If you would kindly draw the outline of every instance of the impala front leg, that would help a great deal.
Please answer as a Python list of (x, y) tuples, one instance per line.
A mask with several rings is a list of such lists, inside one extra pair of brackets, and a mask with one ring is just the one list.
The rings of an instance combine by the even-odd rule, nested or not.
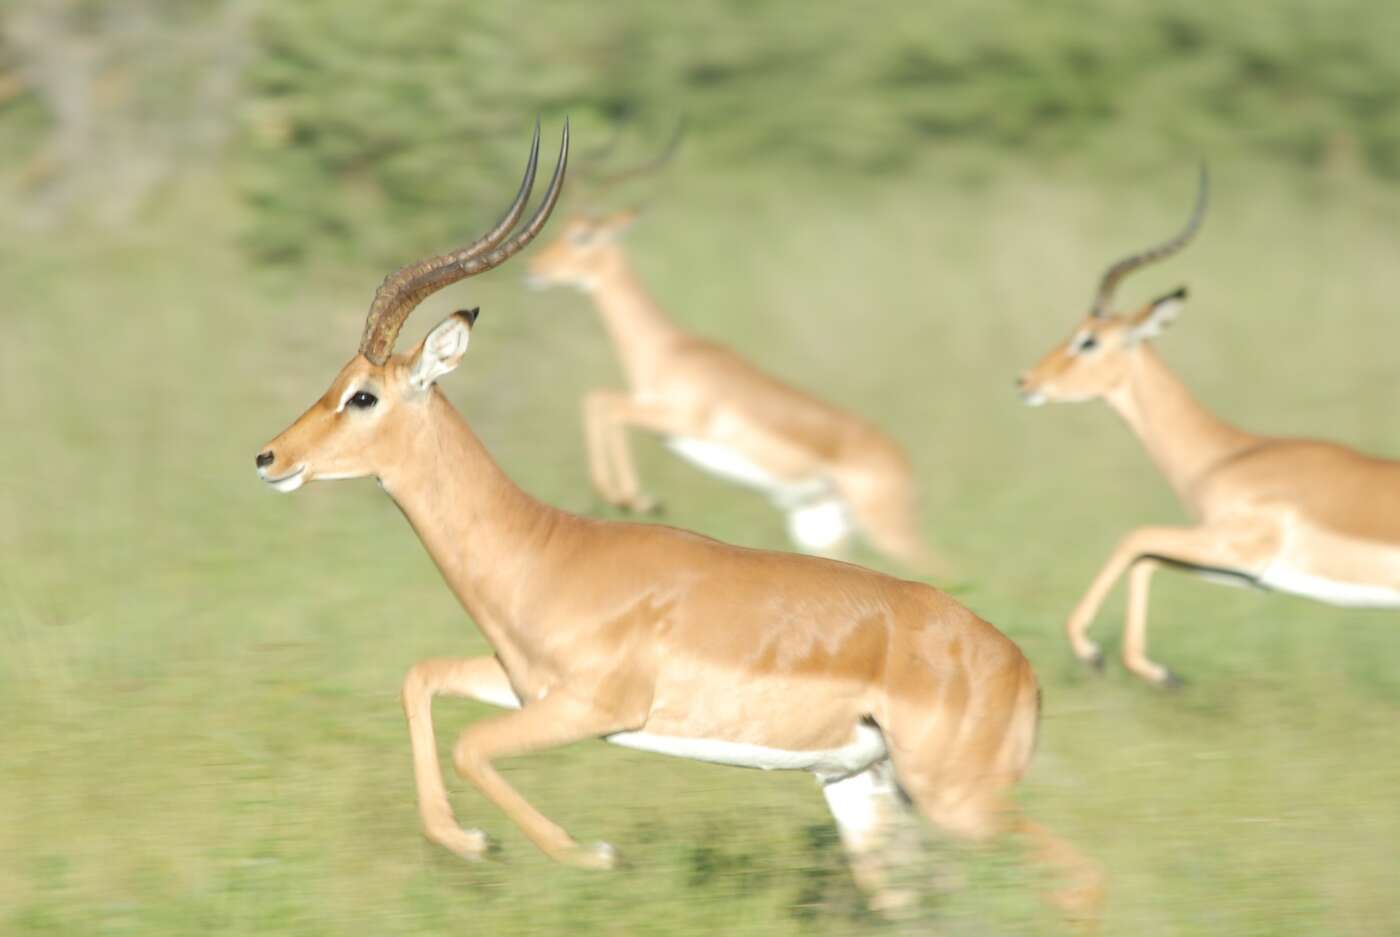
[(1129, 566), (1134, 566), (1129, 597), (1123, 651), (1125, 664), (1138, 676), (1162, 687), (1178, 682), (1170, 671), (1146, 658), (1146, 617), (1147, 587), (1152, 573), (1161, 560), (1192, 567), (1244, 573), (1253, 558), (1273, 540), (1272, 531), (1262, 528), (1256, 529), (1184, 528), (1139, 528), (1124, 538), (1093, 582), (1067, 622), (1067, 632), (1076, 656), (1097, 666), (1102, 660), (1101, 649), (1087, 637), (1087, 630), (1115, 582)]
[(1180, 680), (1166, 668), (1151, 661), (1147, 656), (1146, 620), (1151, 579), (1154, 573), (1162, 564), (1158, 559), (1143, 556), (1132, 563), (1129, 573), (1125, 627), (1121, 652), (1123, 662), (1127, 669), (1154, 684), (1171, 687), (1180, 685)]
[(431, 700), (436, 695), (472, 698), (492, 705), (518, 707), (519, 702), (498, 660), (492, 656), (467, 659), (438, 659), (422, 661), (411, 668), (403, 683), (402, 700), (409, 726), (419, 810), (425, 833), (429, 839), (466, 858), (480, 858), (488, 848), (487, 838), (480, 829), (463, 830), (456, 821), (446, 794), (438, 760), (436, 742), (431, 716)]
[(584, 398), (583, 413), (587, 454), (591, 481), (596, 492), (607, 502), (615, 506), (622, 506), (624, 501), (616, 480), (616, 473), (611, 462), (611, 449), (609, 438), (615, 431), (609, 419), (609, 400), (618, 395), (610, 391), (591, 391)]
[(626, 394), (613, 391), (593, 391), (585, 399), (585, 424), (591, 475), (595, 488), (604, 499), (615, 506), (641, 513), (655, 510), (659, 505), (654, 498), (641, 493), (638, 474), (626, 434), (627, 427), (634, 426), (660, 432), (669, 430), (665, 409), (652, 405), (639, 403)]
[(605, 842), (582, 848), (566, 831), (539, 812), (499, 775), (492, 763), (495, 759), (520, 755), (634, 728), (561, 691), (556, 691), (540, 700), (531, 702), (521, 710), (477, 721), (462, 732), (454, 750), (454, 765), (459, 774), (471, 781), (508, 816), (534, 844), (554, 860), (582, 867), (604, 869), (616, 865), (616, 852)]

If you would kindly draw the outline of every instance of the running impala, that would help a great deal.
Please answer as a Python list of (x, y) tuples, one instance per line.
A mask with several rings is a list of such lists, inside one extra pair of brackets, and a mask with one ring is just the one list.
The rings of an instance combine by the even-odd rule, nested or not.
[(374, 297), (359, 350), (310, 409), (257, 455), (257, 472), (273, 488), (289, 492), (314, 479), (375, 477), (404, 513), (443, 575), (494, 651), (492, 656), (421, 661), (410, 669), (403, 685), (420, 815), (427, 837), (466, 858), (482, 856), (487, 836), (457, 824), (445, 793), (430, 714), (434, 695), (467, 697), (513, 710), (474, 723), (459, 735), (452, 764), (553, 859), (590, 868), (612, 867), (616, 854), (607, 844), (583, 845), (539, 812), (496, 771), (495, 761), (593, 737), (647, 751), (739, 766), (810, 771), (820, 781), (859, 881), (878, 906), (899, 898), (883, 881), (881, 848), (907, 797), (924, 816), (953, 835), (974, 839), (1018, 832), (1034, 857), (1066, 878), (1055, 899), (1072, 914), (1093, 917), (1099, 889), (1096, 867), (1009, 804), (1008, 790), (1027, 768), (1037, 733), (1038, 689), (1031, 667), (1013, 642), (942, 592), (837, 561), (739, 548), (669, 527), (587, 519), (546, 506), (513, 485), (435, 384), (462, 361), (476, 322), (476, 311), (452, 314), (405, 355), (391, 353), (404, 320), (426, 295), (503, 263), (539, 233), (559, 195), (567, 157), (567, 124), (558, 162), (545, 198), (519, 233), (511, 236), (531, 189), (539, 145), (538, 130), (517, 199), (494, 229), (469, 247), (403, 268), (386, 280)]
[(1122, 654), (1126, 668), (1151, 683), (1169, 686), (1180, 682), (1169, 670), (1147, 657), (1146, 622), (1149, 581), (1162, 564), (1202, 576), (1303, 596), (1338, 606), (1400, 607), (1400, 462), (1372, 457), (1331, 442), (1255, 435), (1225, 423), (1200, 404), (1170, 371), (1149, 342), (1177, 317), (1187, 295), (1184, 287), (1149, 302), (1136, 312), (1120, 316), (1108, 310), (1117, 285), (1130, 272), (1174, 254), (1190, 241), (1203, 219), (1207, 202), (1207, 178), (1203, 168), (1196, 206), (1185, 228), (1169, 241), (1114, 263), (1103, 276), (1090, 311), (1068, 339), (1017, 380), (1028, 404), (1103, 399), (1127, 422), (1196, 522), (1194, 526), (1143, 526), (1132, 531), (1119, 544), (1067, 621), (1068, 636), (1077, 658), (1101, 665), (1101, 649), (1086, 636), (1089, 626), (1116, 580), (1128, 571), (1128, 600)]
[[(630, 268), (620, 237), (636, 217), (631, 211), (602, 215), (578, 214), (567, 221), (560, 236), (533, 257), (527, 280), (534, 287), (573, 286), (589, 295), (604, 323), (625, 375), (628, 391), (594, 390), (584, 398), (583, 419), (591, 480), (600, 497), (617, 507), (641, 513), (655, 508), (656, 501), (642, 492), (627, 438), (629, 428), (660, 434), (671, 451), (707, 472), (765, 494), (786, 516), (790, 541), (806, 552), (839, 556), (853, 532), (860, 532), (876, 549), (921, 575), (947, 575), (947, 568), (918, 533), (918, 496), (909, 461), (901, 447), (872, 423), (767, 374), (729, 348), (690, 333), (669, 318)], [(665, 156), (649, 165), (651, 171), (665, 162)]]

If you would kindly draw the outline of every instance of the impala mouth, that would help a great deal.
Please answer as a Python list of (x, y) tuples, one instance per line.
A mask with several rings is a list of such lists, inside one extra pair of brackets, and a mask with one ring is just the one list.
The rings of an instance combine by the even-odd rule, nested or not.
[(1036, 407), (1041, 406), (1047, 403), (1047, 399), (1044, 394), (1038, 391), (1022, 391), (1021, 396), (1022, 401), (1026, 406)]
[(303, 464), (290, 473), (279, 478), (270, 478), (260, 470), (259, 474), (263, 481), (280, 493), (289, 493), (301, 487), (305, 483), (306, 468)]

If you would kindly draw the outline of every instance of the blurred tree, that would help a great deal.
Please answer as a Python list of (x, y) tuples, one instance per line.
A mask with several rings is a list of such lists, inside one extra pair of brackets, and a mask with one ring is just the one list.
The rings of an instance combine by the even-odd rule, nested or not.
[(217, 151), (230, 133), (239, 72), (246, 57), (250, 5), (236, 0), (124, 0), (115, 4), (94, 0), (17, 0), (4, 11), (4, 91), (0, 103), (28, 96), (42, 117), (29, 116), (34, 133), (22, 180), (32, 219), (49, 224), (75, 216), (120, 225), (165, 181), (191, 160)]

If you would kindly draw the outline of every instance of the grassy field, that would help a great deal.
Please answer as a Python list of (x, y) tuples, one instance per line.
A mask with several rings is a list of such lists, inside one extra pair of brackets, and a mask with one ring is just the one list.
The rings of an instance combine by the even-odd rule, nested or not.
[[(7, 934), (648, 934), (1061, 933), (1013, 852), (930, 847), (928, 871), (959, 881), (915, 922), (889, 926), (863, 912), (812, 780), (705, 766), (588, 743), (507, 764), (509, 779), (582, 838), (614, 841), (629, 863), (610, 876), (552, 866), (473, 790), (452, 781), (458, 814), (504, 841), (503, 861), (464, 865), (419, 837), (397, 682), (417, 658), (478, 653), (485, 647), (392, 504), (369, 482), (314, 486), (292, 498), (271, 497), (251, 471), (257, 447), (297, 415), (354, 349), (367, 300), (383, 270), (354, 263), (302, 277), (250, 268), (238, 248), (238, 213), (197, 186), (122, 237), (77, 233), (42, 247), (12, 231), (4, 254), (12, 300), (0, 356), (0, 753), (0, 932)], [(744, 348), (768, 368), (877, 418), (911, 449), (926, 490), (925, 526), (964, 571), (958, 595), (1022, 644), (1045, 685), (1044, 736), (1020, 800), (1111, 870), (1106, 934), (1369, 935), (1400, 932), (1394, 884), (1399, 838), (1400, 631), (1392, 614), (1349, 611), (1161, 575), (1152, 601), (1153, 650), (1192, 684), (1170, 695), (1128, 679), (1116, 664), (1097, 677), (1071, 663), (1061, 622), (1118, 537), (1135, 523), (1177, 520), (1180, 511), (1129, 434), (1103, 406), (1024, 410), (1010, 380), (1073, 325), (1105, 261), (1173, 228), (1190, 202), (1190, 165), (1095, 165), (1094, 173), (949, 159), (888, 182), (742, 170), (679, 176), (633, 236), (636, 266), (682, 321)], [(1395, 347), (1400, 346), (1400, 194), (1354, 173), (1298, 174), (1241, 161), (1215, 163), (1216, 201), (1198, 244), (1125, 288), (1125, 302), (1188, 281), (1194, 300), (1159, 348), (1205, 401), (1249, 428), (1330, 436), (1400, 455)], [(581, 296), (527, 293), (509, 269), (431, 300), (408, 327), (415, 337), (448, 308), (479, 301), (485, 311), (467, 363), (446, 388), (508, 471), (534, 493), (568, 509), (592, 511), (576, 414), (582, 390), (619, 381), (599, 326)], [(708, 480), (643, 440), (643, 475), (679, 524), (743, 544), (784, 547), (779, 517), (760, 499)], [(448, 701), (438, 706), (443, 741), (486, 708)], [(1116, 651), (1122, 596), (1114, 597), (1095, 630)]]

